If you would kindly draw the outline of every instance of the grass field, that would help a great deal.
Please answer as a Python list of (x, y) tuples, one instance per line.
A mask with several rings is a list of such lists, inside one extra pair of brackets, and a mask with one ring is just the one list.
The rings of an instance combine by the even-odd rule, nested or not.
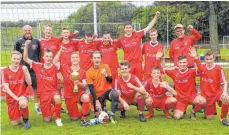
[[(135, 106), (130, 107), (132, 108), (127, 113), (127, 119), (119, 119), (119, 112), (115, 113), (119, 123), (115, 125), (111, 123), (84, 127), (81, 127), (79, 121), (70, 121), (67, 114), (62, 114), (62, 121), (64, 125), (63, 127), (59, 128), (55, 125), (54, 119), (51, 123), (44, 123), (42, 119), (41, 115), (37, 115), (34, 110), (34, 106), (31, 100), (29, 104), (30, 110), (30, 119), (31, 129), (25, 130), (22, 125), (15, 127), (11, 126), (8, 119), (6, 103), (3, 100), (1, 103), (1, 134), (4, 135), (82, 135), (102, 135), (100, 134), (107, 135), (229, 135), (229, 127), (224, 126), (219, 122), (219, 118), (220, 108), (218, 108), (218, 115), (211, 120), (206, 120), (202, 118), (203, 114), (201, 113), (197, 113), (198, 120), (193, 121), (189, 118), (190, 112), (190, 105), (187, 112), (188, 114), (184, 119), (180, 120), (173, 120), (175, 119), (170, 120), (166, 119), (161, 111), (155, 111), (155, 117), (152, 118), (142, 123), (137, 118), (138, 112)], [(90, 118), (94, 117), (91, 114), (89, 117)], [(63, 101), (63, 106), (65, 106)]]

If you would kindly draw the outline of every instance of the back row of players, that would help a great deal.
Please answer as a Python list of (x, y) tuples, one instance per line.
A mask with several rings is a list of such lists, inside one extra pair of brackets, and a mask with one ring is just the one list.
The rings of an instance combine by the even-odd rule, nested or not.
[[(192, 36), (184, 36), (185, 28), (179, 23), (175, 27), (177, 38), (171, 42), (170, 49), (170, 57), (176, 67), (173, 69), (165, 69), (161, 63), (164, 55), (163, 45), (157, 41), (157, 30), (152, 28), (160, 14), (156, 11), (156, 15), (146, 28), (140, 31), (134, 31), (132, 24), (128, 22), (124, 24), (124, 32), (126, 33), (117, 40), (112, 39), (110, 33), (103, 33), (102, 40), (97, 40), (92, 32), (85, 32), (85, 39), (79, 40), (70, 39), (78, 33), (70, 34), (69, 30), (65, 28), (62, 31), (62, 37), (56, 38), (52, 36), (52, 25), (46, 25), (44, 29), (44, 38), (40, 41), (31, 37), (32, 28), (27, 25), (23, 27), (25, 35), (15, 45), (15, 50), (11, 56), (12, 64), (3, 70), (3, 80), (4, 88), (7, 93), (6, 98), (10, 120), (13, 125), (18, 125), (22, 115), (25, 128), (29, 128), (28, 117), (28, 100), (26, 91), (25, 80), (29, 88), (33, 87), (36, 92), (36, 96), (40, 101), (40, 107), (44, 121), (49, 122), (55, 112), (56, 122), (57, 126), (63, 126), (60, 118), (61, 110), (61, 99), (60, 92), (57, 88), (57, 83), (63, 83), (65, 103), (71, 119), (76, 120), (81, 119), (81, 125), (85, 126), (89, 124), (86, 119), (90, 109), (90, 102), (92, 102), (94, 107), (95, 116), (98, 116), (100, 112), (105, 110), (105, 106), (106, 100), (111, 101), (111, 106), (110, 119), (112, 123), (117, 123), (115, 116), (116, 110), (121, 110), (121, 118), (126, 118), (125, 111), (129, 109), (129, 105), (133, 104), (137, 104), (139, 111), (139, 118), (141, 122), (147, 121), (145, 119), (154, 116), (153, 108), (158, 108), (162, 109), (166, 117), (171, 119), (170, 109), (174, 109), (173, 117), (180, 120), (183, 116), (189, 103), (195, 105), (191, 112), (191, 119), (196, 120), (195, 113), (204, 107), (205, 119), (211, 119), (213, 114), (216, 113), (216, 102), (221, 100), (221, 122), (225, 125), (229, 125), (226, 119), (228, 111), (229, 97), (227, 93), (227, 84), (223, 70), (219, 65), (214, 64), (214, 52), (208, 51), (205, 55), (205, 64), (201, 64), (193, 47), (194, 42), (201, 38), (201, 34), (190, 25), (186, 28), (192, 32)], [(174, 82), (175, 90), (166, 82), (160, 77), (164, 73), (171, 77)], [(124, 60), (119, 65), (116, 53), (117, 48), (122, 48), (124, 52)], [(198, 94), (195, 85), (195, 77), (200, 74), (200, 94)], [(152, 40), (141, 45), (141, 39), (148, 32), (151, 39)], [(70, 78), (73, 71), (79, 72), (79, 79), (75, 81)], [(148, 107), (149, 112), (145, 117), (143, 114), (144, 106)], [(23, 64), (27, 65), (28, 69), (24, 66), (19, 65), (21, 60), (23, 54)], [(79, 91), (73, 92), (74, 85), (78, 85)], [(144, 76), (142, 65), (142, 53), (144, 56)], [(118, 76), (117, 70), (119, 66), (122, 75)], [(81, 111), (78, 110), (77, 103), (82, 105)], [(167, 91), (174, 96), (167, 96)], [(195, 62), (197, 66), (197, 69), (193, 67)], [(223, 85), (222, 89), (219, 87)], [(36, 102), (36, 109), (38, 108)]]

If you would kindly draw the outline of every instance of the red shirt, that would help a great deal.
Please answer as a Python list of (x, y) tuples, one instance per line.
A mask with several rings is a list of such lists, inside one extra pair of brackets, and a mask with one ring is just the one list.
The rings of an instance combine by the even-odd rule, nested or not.
[(87, 71), (93, 64), (91, 60), (91, 57), (90, 56), (93, 51), (98, 50), (98, 44), (101, 43), (101, 40), (95, 40), (90, 43), (86, 43), (84, 40), (80, 40), (82, 41), (79, 41), (78, 48), (80, 56), (80, 67), (85, 70)]
[(115, 81), (115, 88), (116, 90), (120, 90), (121, 94), (120, 96), (124, 99), (128, 101), (132, 101), (133, 100), (136, 93), (136, 91), (127, 87), (127, 84), (128, 82), (137, 87), (143, 87), (143, 86), (139, 79), (135, 75), (131, 74), (130, 79), (128, 81), (124, 81), (122, 77), (122, 76), (117, 77)]
[(131, 63), (138, 63), (142, 61), (141, 43), (141, 40), (145, 33), (144, 34), (144, 30), (140, 31), (131, 33), (133, 34), (129, 37), (125, 36), (125, 35), (120, 37), (118, 40), (118, 41), (124, 52), (124, 59), (130, 62)]
[(43, 63), (32, 62), (32, 69), (35, 71), (37, 83), (37, 93), (42, 94), (40, 93), (45, 94), (43, 93), (48, 94), (50, 92), (54, 91), (58, 91), (57, 88), (57, 75), (58, 71), (56, 66), (54, 65), (53, 65), (49, 68), (47, 69), (45, 68)]
[(71, 59), (70, 57), (73, 52), (78, 51), (78, 47), (77, 49), (78, 43), (80, 41), (76, 40), (69, 40), (69, 42), (65, 44), (66, 43), (60, 42), (59, 44), (59, 48), (58, 48), (59, 50), (61, 45), (62, 46), (66, 48), (66, 49), (65, 51), (61, 53), (60, 58), (60, 64), (69, 65), (71, 64)]
[(146, 90), (151, 96), (151, 97), (156, 98), (162, 98), (166, 96), (166, 94), (167, 90), (159, 86), (161, 85), (159, 83), (158, 86), (154, 86), (152, 82), (152, 79), (148, 79), (145, 83), (144, 85)]
[(110, 45), (103, 45), (103, 43), (100, 43), (98, 49), (99, 47), (99, 51), (101, 52), (103, 57), (102, 58), (102, 62), (100, 62), (106, 64), (112, 69), (117, 70), (118, 66), (119, 68), (118, 60), (116, 52), (117, 50), (116, 43), (111, 44), (113, 45), (108, 44)]
[[(78, 92), (77, 93), (73, 93), (74, 83), (72, 79), (71, 80), (71, 75), (73, 71), (71, 68), (71, 66), (66, 65), (62, 65), (61, 63), (60, 68), (60, 72), (62, 73), (64, 80), (64, 97), (66, 98), (70, 98), (73, 94), (77, 94)], [(78, 79), (81, 83), (82, 81), (82, 80), (86, 78), (86, 75), (85, 70), (81, 69), (80, 68), (77, 72), (79, 73), (79, 77)], [(79, 86), (78, 85), (79, 92), (82, 91), (84, 90)]]
[[(152, 70), (152, 67), (155, 66), (161, 67), (161, 65), (160, 60), (157, 60), (156, 57), (157, 52), (161, 49), (163, 49), (163, 44), (159, 43), (155, 45), (154, 46), (149, 43), (151, 42), (148, 42), (144, 43), (142, 50), (142, 54), (143, 54), (145, 59), (144, 70), (144, 74), (151, 74)], [(164, 54), (163, 55), (164, 57)]]
[(195, 85), (195, 81), (196, 73), (197, 73), (196, 69), (192, 68), (191, 69), (187, 68), (184, 72), (182, 72), (178, 70), (165, 70), (165, 72), (168, 76), (172, 78), (174, 82), (176, 93), (177, 91), (177, 97), (176, 95), (177, 100), (181, 101), (185, 103), (187, 102), (189, 97), (193, 94), (197, 93), (197, 91)]
[(194, 29), (192, 32), (193, 35), (189, 36), (185, 36), (182, 38), (178, 38), (173, 40), (170, 45), (169, 51), (169, 55), (171, 59), (174, 63), (175, 66), (177, 66), (178, 58), (179, 56), (183, 55), (187, 57), (188, 65), (189, 66), (187, 67), (195, 65), (194, 64), (194, 60), (189, 54), (189, 48), (192, 46), (194, 46), (194, 43), (199, 40), (202, 36), (198, 31)]
[(220, 85), (225, 83), (227, 82), (226, 79), (223, 69), (218, 65), (215, 64), (213, 68), (209, 69), (210, 68), (207, 68), (206, 64), (203, 64), (203, 71), (200, 75), (200, 86), (201, 94), (205, 97), (209, 98), (210, 97), (214, 97), (216, 93), (220, 90), (221, 90)]
[[(28, 95), (28, 93), (26, 93), (25, 77), (23, 69), (23, 67), (21, 64), (18, 69), (16, 70), (18, 71), (13, 71), (8, 67), (4, 69), (3, 70), (3, 82), (4, 84), (8, 84), (10, 89), (15, 95), (19, 97), (19, 96)], [(12, 102), (10, 101), (15, 101), (10, 95), (6, 94), (6, 99), (7, 103)]]

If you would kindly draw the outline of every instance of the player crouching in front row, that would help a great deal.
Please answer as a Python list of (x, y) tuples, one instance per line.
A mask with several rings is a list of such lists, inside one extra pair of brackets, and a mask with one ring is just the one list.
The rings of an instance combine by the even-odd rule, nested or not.
[(22, 55), (21, 53), (17, 51), (13, 51), (11, 55), (11, 65), (3, 70), (3, 74), (2, 79), (4, 88), (7, 94), (6, 95), (6, 101), (8, 108), (8, 114), (12, 125), (19, 125), (20, 123), (20, 117), (22, 116), (24, 124), (24, 128), (29, 129), (30, 125), (28, 121), (29, 112), (28, 107), (28, 100), (27, 95), (28, 97), (28, 93), (26, 90), (25, 80), (28, 85), (28, 87), (31, 87), (31, 80), (27, 67), (20, 65), (21, 59), (22, 59)]
[(125, 110), (127, 110), (129, 109), (129, 105), (136, 104), (137, 104), (139, 111), (139, 119), (141, 122), (145, 122), (146, 121), (144, 116), (143, 114), (145, 101), (151, 102), (153, 102), (148, 100), (150, 100), (149, 96), (150, 96), (148, 92), (144, 89), (144, 87), (138, 78), (134, 75), (129, 73), (130, 71), (130, 66), (129, 62), (124, 60), (120, 64), (120, 70), (122, 74), (122, 75), (115, 79), (115, 89), (119, 91), (120, 93), (120, 99), (121, 105), (123, 108), (123, 110), (121, 112), (121, 118), (125, 118)]
[(63, 125), (60, 118), (61, 110), (61, 100), (59, 92), (57, 89), (57, 76), (58, 70), (56, 66), (52, 64), (53, 53), (48, 49), (47, 48), (44, 52), (43, 60), (44, 58), (44, 64), (42, 63), (35, 62), (28, 58), (28, 48), (31, 42), (32, 41), (28, 40), (25, 43), (24, 54), (24, 58), (23, 56), (24, 61), (28, 63), (32, 68), (35, 72), (37, 80), (37, 85), (38, 87), (37, 92), (39, 99), (40, 97), (40, 102), (41, 110), (44, 121), (49, 122), (50, 122), (52, 116), (55, 111), (55, 113), (57, 126), (62, 127)]
[(170, 87), (168, 83), (164, 81), (160, 81), (161, 75), (160, 71), (160, 67), (156, 66), (155, 65), (152, 69), (151, 77), (153, 78), (146, 80), (145, 85), (144, 83), (145, 88), (149, 93), (151, 96), (153, 103), (147, 102), (145, 102), (150, 104), (146, 104), (147, 108), (149, 111), (149, 113), (144, 117), (147, 119), (154, 116), (154, 113), (153, 108), (159, 108), (164, 111), (165, 116), (169, 119), (173, 118), (172, 117), (169, 112), (169, 110), (175, 107), (177, 101), (176, 98), (167, 96), (166, 93), (167, 91), (171, 93), (174, 97), (175, 95), (176, 97), (177, 93), (172, 87)]

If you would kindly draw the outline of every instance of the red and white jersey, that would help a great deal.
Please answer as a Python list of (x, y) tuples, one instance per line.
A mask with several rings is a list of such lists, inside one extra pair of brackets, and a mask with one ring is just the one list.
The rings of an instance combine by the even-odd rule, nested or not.
[(162, 98), (166, 96), (166, 94), (167, 90), (159, 86), (161, 85), (159, 83), (156, 87), (152, 82), (152, 79), (147, 79), (149, 80), (145, 81), (144, 86), (146, 90), (151, 96), (151, 97), (156, 98)]
[(102, 63), (106, 64), (112, 69), (116, 69), (116, 71), (119, 66), (118, 61), (118, 60), (116, 52), (117, 50), (116, 43), (114, 43), (111, 45), (112, 44), (108, 45), (103, 45), (103, 43), (100, 43), (98, 47), (100, 52), (101, 52), (103, 57), (102, 58), (101, 64)]
[(69, 40), (69, 42), (67, 43), (60, 42), (58, 46), (59, 46), (58, 48), (59, 50), (61, 46), (65, 47), (65, 51), (61, 53), (60, 58), (60, 64), (69, 65), (71, 64), (71, 59), (70, 57), (73, 52), (78, 51), (78, 46), (79, 40)]
[(134, 75), (132, 73), (128, 81), (123, 80), (122, 76), (117, 77), (115, 81), (115, 88), (116, 90), (120, 90), (121, 95), (120, 96), (124, 99), (128, 101), (132, 101), (133, 100), (136, 93), (136, 91), (132, 89), (130, 89), (127, 85), (127, 83), (131, 83), (133, 85), (137, 87), (143, 87), (143, 86), (139, 79)]
[[(144, 74), (151, 74), (152, 70), (152, 67), (155, 66), (161, 67), (161, 65), (160, 60), (157, 60), (156, 57), (157, 52), (161, 49), (163, 49), (163, 44), (159, 43), (155, 45), (151, 45), (151, 43), (149, 42), (147, 42), (143, 44), (142, 53), (143, 54), (145, 59), (144, 70)], [(164, 57), (164, 54), (163, 55)]]
[(221, 90), (220, 85), (226, 83), (227, 83), (225, 75), (223, 70), (223, 68), (216, 64), (215, 63), (213, 67), (209, 69), (206, 65), (207, 64), (203, 64), (203, 71), (200, 75), (200, 87), (201, 93), (204, 97), (208, 97), (215, 96), (216, 93), (220, 90)]
[(124, 52), (124, 59), (130, 62), (131, 63), (138, 63), (142, 61), (141, 43), (141, 40), (144, 35), (145, 35), (144, 30), (140, 30), (142, 31), (134, 32), (133, 32), (131, 36), (128, 37), (124, 35), (125, 36), (121, 36), (118, 40), (119, 43), (117, 44), (120, 44), (120, 48), (121, 46)]
[[(29, 94), (26, 91), (25, 79), (25, 75), (23, 70), (23, 66), (21, 64), (16, 71), (11, 70), (9, 67), (5, 68), (4, 70), (3, 68), (3, 73), (2, 77), (3, 85), (8, 85), (10, 89), (15, 95), (19, 97), (20, 96), (24, 95), (25, 96)], [(6, 94), (6, 98), (7, 102), (9, 102), (13, 100), (14, 100), (10, 95)]]
[(37, 93), (42, 94), (40, 93), (48, 94), (48, 92), (57, 91), (58, 91), (57, 88), (57, 75), (58, 71), (56, 66), (54, 65), (52, 65), (49, 69), (45, 68), (43, 63), (32, 62), (32, 66), (31, 68), (35, 71), (37, 82)]
[(95, 40), (90, 43), (87, 43), (83, 40), (79, 42), (78, 47), (79, 52), (80, 56), (80, 67), (85, 70), (87, 71), (93, 64), (91, 60), (91, 57), (90, 56), (92, 52), (98, 50), (98, 44), (99, 44), (103, 41), (99, 40)]
[[(74, 83), (72, 79), (71, 80), (71, 75), (73, 71), (71, 68), (71, 66), (67, 65), (62, 65), (61, 63), (60, 68), (60, 72), (62, 73), (64, 80), (64, 97), (66, 98), (70, 98), (73, 94)], [(82, 82), (84, 78), (85, 80), (86, 76), (85, 70), (81, 69), (80, 68), (77, 72), (79, 73), (79, 79), (78, 77), (79, 82)], [(84, 90), (79, 86), (78, 85), (79, 91), (79, 92)]]
[(51, 50), (53, 54), (53, 58), (55, 56), (58, 51), (59, 48), (58, 45), (62, 40), (64, 38), (60, 37), (53, 37), (50, 39), (41, 39), (40, 43), (41, 51), (41, 55), (40, 62), (43, 63), (44, 63), (44, 58), (43, 60), (44, 52), (47, 48)]
[(182, 72), (179, 70), (172, 69), (174, 70), (165, 69), (165, 73), (170, 77), (173, 79), (175, 87), (177, 94), (176, 98), (181, 101), (185, 101), (184, 102), (193, 94), (198, 92), (197, 91), (195, 85), (195, 78), (197, 74), (197, 73), (196, 69), (192, 68), (191, 69), (187, 68), (186, 70)]

